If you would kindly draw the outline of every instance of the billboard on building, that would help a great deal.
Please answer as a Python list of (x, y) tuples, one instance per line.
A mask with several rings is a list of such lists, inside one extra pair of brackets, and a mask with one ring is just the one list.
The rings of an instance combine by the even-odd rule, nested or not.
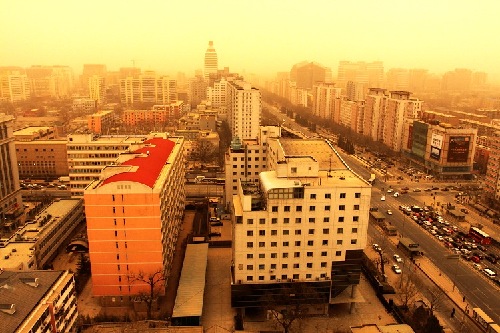
[(469, 154), (470, 136), (451, 136), (449, 143), (447, 161), (450, 162), (467, 162)]
[(433, 133), (431, 137), (431, 144), (430, 157), (436, 160), (440, 160), (442, 147), (443, 145), (443, 139), (444, 141), (443, 135), (435, 133)]

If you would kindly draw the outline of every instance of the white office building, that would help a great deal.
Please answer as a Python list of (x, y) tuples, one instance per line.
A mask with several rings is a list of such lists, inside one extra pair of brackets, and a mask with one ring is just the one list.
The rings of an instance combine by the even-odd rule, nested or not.
[(230, 130), (233, 138), (238, 138), (241, 140), (257, 138), (259, 132), (260, 120), (262, 108), (260, 91), (247, 82), (241, 81), (236, 81), (232, 82), (228, 82), (227, 93), (228, 117)]

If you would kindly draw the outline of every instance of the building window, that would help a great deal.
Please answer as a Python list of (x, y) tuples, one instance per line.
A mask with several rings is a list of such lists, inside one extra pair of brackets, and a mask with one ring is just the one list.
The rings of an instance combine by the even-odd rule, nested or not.
[(271, 253), (271, 258), (275, 258), (273, 259), (277, 258), (277, 253)]
[(315, 211), (315, 206), (310, 206), (309, 209), (309, 211)]
[(264, 259), (265, 257), (265, 253), (260, 253), (259, 255), (259, 259)]
[(307, 244), (309, 246), (313, 246), (314, 245), (314, 241), (313, 240), (309, 240)]
[(247, 242), (247, 248), (253, 248), (253, 242)]
[(270, 267), (270, 269), (276, 269), (276, 264), (271, 264)]
[(357, 244), (357, 239), (351, 239), (351, 244)]
[(286, 247), (290, 246), (289, 245), (289, 243), (290, 242), (287, 241), (283, 242), (283, 246)]
[(301, 223), (301, 218), (296, 218), (295, 221), (295, 223)]
[(301, 246), (301, 241), (295, 241), (295, 246)]
[(346, 198), (346, 193), (340, 193), (340, 197), (341, 199)]
[(289, 230), (285, 229), (284, 231), (283, 229), (283, 235), (289, 235)]
[(328, 240), (323, 240), (322, 243), (322, 245), (328, 245)]
[(270, 278), (270, 280), (276, 280), (276, 275), (271, 275)]
[(288, 218), (284, 218), (283, 221), (284, 224), (289, 224), (290, 219)]
[(247, 270), (253, 270), (253, 265), (247, 265)]
[(332, 206), (329, 205), (325, 206), (325, 211), (330, 211), (331, 207)]
[(252, 230), (248, 230), (247, 232), (247, 236), (253, 236), (253, 231)]
[(295, 263), (294, 265), (293, 263), (293, 268), (295, 269), (299, 269), (300, 268), (300, 264), (299, 263)]
[(294, 252), (294, 256), (295, 258), (299, 258), (300, 256), (300, 252)]
[(264, 280), (264, 276), (259, 276), (259, 281), (263, 281)]
[(352, 233), (357, 233), (358, 231), (358, 229), (356, 228), (352, 228)]
[(329, 193), (325, 193), (325, 199), (331, 199), (331, 194)]
[(253, 225), (253, 219), (247, 219), (247, 224), (251, 225), (252, 223)]
[(345, 209), (345, 205), (339, 205), (339, 210), (344, 211)]
[(308, 232), (309, 235), (314, 235), (314, 233), (315, 229), (309, 229)]
[(313, 263), (307, 263), (307, 268), (313, 268)]
[(272, 218), (271, 223), (273, 224), (277, 224), (278, 220), (277, 218)]
[(265, 230), (259, 230), (259, 236), (265, 236)]
[(284, 206), (284, 211), (286, 212), (290, 212), (290, 206)]
[(247, 254), (247, 259), (253, 259), (253, 254)]
[(358, 222), (359, 220), (359, 216), (353, 216), (353, 222)]
[(297, 167), (291, 167), (291, 173), (297, 173)]
[(329, 234), (329, 229), (328, 228), (324, 228), (323, 230), (323, 234)]
[(337, 234), (343, 234), (343, 228), (337, 228)]
[(265, 247), (265, 242), (259, 242), (259, 247)]
[(313, 252), (307, 252), (307, 257), (313, 257)]
[(271, 247), (277, 247), (277, 242), (271, 242)]
[(327, 251), (323, 251), (322, 253), (321, 251), (321, 256), (323, 257), (327, 256)]
[(309, 223), (315, 223), (315, 218), (311, 217), (308, 219)]
[(282, 280), (286, 280), (287, 279), (287, 275), (285, 274), (284, 274), (281, 276)]
[(311, 279), (312, 278), (312, 274), (306, 274), (306, 279)]
[(327, 266), (327, 262), (321, 262), (321, 268), (326, 268)]
[(359, 207), (361, 206), (357, 205), (356, 206), (355, 204), (353, 209), (355, 210), (359, 210), (360, 208)]
[(327, 222), (326, 223), (330, 221), (330, 218), (328, 217), (324, 217), (323, 220), (323, 222)]
[(343, 244), (343, 240), (337, 240), (337, 245), (342, 245)]
[(247, 276), (247, 281), (253, 281), (253, 276)]
[(272, 236), (276, 236), (277, 234), (277, 230), (271, 230), (271, 234)]
[(265, 268), (265, 264), (259, 264), (258, 268), (259, 266), (259, 270), (264, 270)]
[(342, 255), (342, 251), (336, 251), (335, 254), (335, 256), (341, 256)]
[(295, 230), (295, 235), (301, 235), (301, 231), (302, 230), (299, 229)]
[(265, 224), (265, 218), (260, 218), (259, 220), (259, 224), (262, 224), (260, 225)]
[(296, 206), (296, 210), (297, 212), (301, 212), (302, 210), (302, 206)]
[(344, 222), (344, 217), (343, 216), (339, 216), (338, 218), (338, 222)]
[(355, 198), (360, 198), (361, 197), (361, 193), (357, 192), (356, 194), (355, 192)]
[(316, 199), (316, 194), (310, 194), (310, 199)]
[(283, 259), (284, 258), (288, 258), (288, 252), (287, 254), (286, 252), (282, 254)]

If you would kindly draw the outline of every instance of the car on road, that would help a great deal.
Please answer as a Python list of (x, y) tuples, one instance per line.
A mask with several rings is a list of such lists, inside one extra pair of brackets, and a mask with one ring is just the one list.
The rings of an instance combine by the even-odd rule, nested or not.
[(389, 189), (388, 188), (387, 193), (392, 193), (394, 191), (391, 187), (391, 189)]
[(481, 270), (482, 268), (482, 266), (480, 264), (476, 263), (474, 263), (473, 265), (473, 269), (474, 268), (478, 270)]
[(409, 187), (403, 187), (402, 190), (407, 190), (405, 191), (409, 190)]
[(431, 188), (427, 188), (423, 190), (426, 192), (429, 192), (433, 190)]
[(381, 252), (381, 250), (380, 246), (376, 243), (375, 242), (372, 246), (375, 251), (377, 252)]
[(403, 273), (402, 272), (402, 271), (399, 266), (395, 264), (396, 265), (392, 265), (392, 267), (391, 267), (394, 272), (394, 273), (399, 274)]
[(392, 215), (392, 213), (393, 215), (392, 210), (387, 210), (387, 214), (390, 215)]
[(471, 259), (473, 262), (478, 263), (482, 260), (477, 256), (472, 256)]
[(421, 192), (421, 189), (417, 188), (413, 189), (413, 192)]
[(386, 199), (385, 195), (384, 197), (383, 195), (381, 198), (381, 201), (385, 201)]
[(403, 260), (399, 255), (395, 254), (393, 256), (394, 260), (398, 263), (402, 263), (403, 261)]

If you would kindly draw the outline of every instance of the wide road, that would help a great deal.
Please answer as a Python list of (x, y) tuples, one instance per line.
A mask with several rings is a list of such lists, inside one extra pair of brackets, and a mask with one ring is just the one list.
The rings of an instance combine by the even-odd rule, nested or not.
[[(399, 210), (399, 205), (416, 205), (421, 206), (442, 203), (453, 202), (455, 191), (444, 192), (440, 191), (426, 192), (413, 192), (412, 189), (417, 188), (424, 189), (431, 186), (407, 181), (400, 184), (393, 182), (376, 181), (372, 189), (372, 196), (371, 203), (372, 207), (378, 207), (380, 212), (384, 213), (388, 222), (397, 227), (400, 234), (405, 237), (409, 237), (420, 245), (425, 255), (447, 276), (453, 281), (458, 289), (474, 307), (481, 307), (496, 323), (500, 323), (500, 297), (499, 288), (490, 280), (478, 271), (473, 269), (470, 264), (461, 259), (448, 259), (451, 252), (435, 237), (421, 227)], [(371, 172), (357, 159), (342, 153), (341, 155), (354, 172), (368, 180)], [(397, 189), (406, 186), (410, 188), (409, 192), (396, 198), (390, 193), (385, 192), (390, 186)], [(394, 215), (386, 215), (387, 210), (391, 210)], [(381, 201), (383, 194), (387, 200)], [(440, 183), (440, 187), (446, 186)]]

